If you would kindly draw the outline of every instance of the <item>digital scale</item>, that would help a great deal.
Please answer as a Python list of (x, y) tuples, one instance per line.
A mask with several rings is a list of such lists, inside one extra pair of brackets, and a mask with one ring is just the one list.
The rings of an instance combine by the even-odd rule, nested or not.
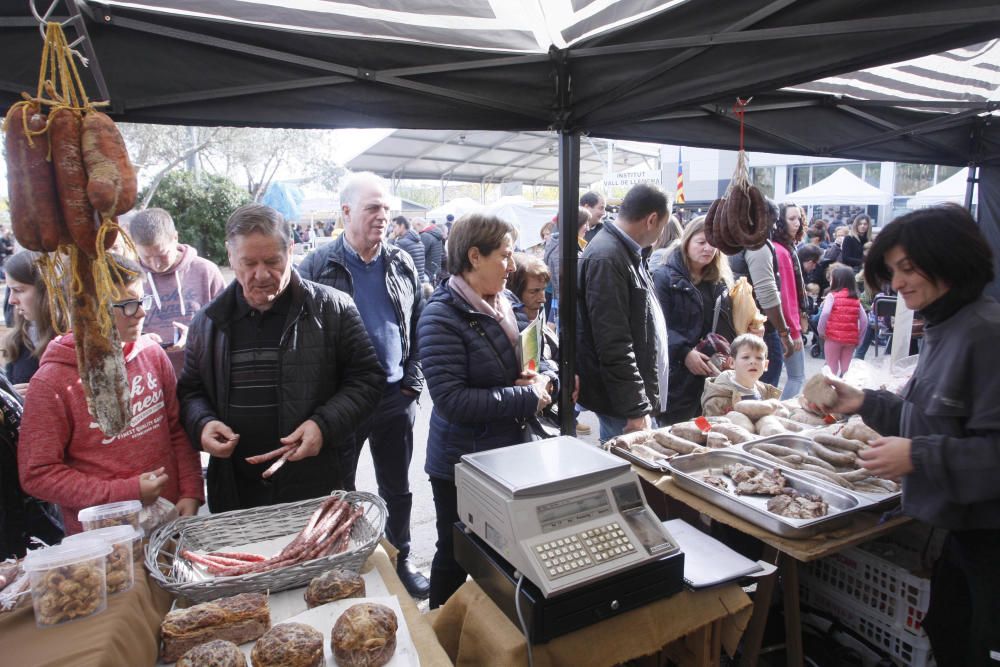
[(541, 641), (677, 592), (683, 587), (683, 554), (645, 501), (637, 477), (627, 462), (573, 437), (563, 436), (463, 456), (456, 468), (457, 505), (460, 521), (456, 533), (456, 558), (508, 615), (513, 611), (513, 593), (519, 575), (524, 575), (522, 604), (530, 606), (533, 641)]

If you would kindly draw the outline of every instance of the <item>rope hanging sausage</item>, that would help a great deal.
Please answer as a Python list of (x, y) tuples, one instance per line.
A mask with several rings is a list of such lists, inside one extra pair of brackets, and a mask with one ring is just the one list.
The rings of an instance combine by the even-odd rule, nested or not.
[[(131, 419), (122, 349), (110, 307), (117, 294), (116, 285), (132, 282), (107, 254), (121, 231), (116, 217), (135, 206), (137, 180), (123, 140), (112, 119), (97, 109), (108, 104), (89, 100), (74, 58), (83, 58), (70, 47), (60, 23), (46, 22), (36, 95), (22, 94), (23, 99), (12, 106), (5, 119), (12, 225), (18, 242), (26, 248), (44, 253), (38, 263), (54, 313), (67, 311), (76, 342), (78, 367), (90, 410), (104, 434), (116, 435), (128, 427)], [(127, 234), (120, 236), (134, 254), (134, 246)]]

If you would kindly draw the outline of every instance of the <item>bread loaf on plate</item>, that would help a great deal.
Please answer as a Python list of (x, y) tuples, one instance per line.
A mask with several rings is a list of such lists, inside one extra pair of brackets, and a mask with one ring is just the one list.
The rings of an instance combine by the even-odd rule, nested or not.
[(365, 583), (362, 576), (352, 571), (333, 569), (311, 580), (304, 595), (308, 608), (312, 608), (338, 600), (346, 598), (357, 597), (361, 598), (365, 597)]
[(390, 661), (396, 649), (396, 633), (399, 625), (395, 612), (390, 608), (382, 604), (366, 602), (351, 606), (336, 621), (331, 634), (331, 647), (339, 667), (380, 667)]
[(215, 639), (221, 639), (240, 644), (255, 640), (265, 633), (270, 627), (270, 614), (267, 597), (259, 593), (245, 593), (168, 612), (161, 625), (163, 643), (162, 660), (171, 664), (192, 648)]
[(230, 641), (222, 640), (213, 640), (190, 649), (182, 655), (176, 663), (176, 667), (247, 667), (246, 657), (237, 645)]
[(321, 632), (304, 623), (288, 622), (274, 626), (257, 641), (251, 652), (251, 662), (253, 667), (320, 667), (324, 661), (323, 636)]

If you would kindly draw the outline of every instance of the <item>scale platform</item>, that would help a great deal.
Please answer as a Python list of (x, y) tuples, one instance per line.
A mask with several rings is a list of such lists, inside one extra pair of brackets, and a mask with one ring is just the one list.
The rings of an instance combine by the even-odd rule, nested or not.
[[(676, 594), (684, 588), (684, 553), (674, 551), (660, 558), (617, 574), (610, 575), (583, 587), (545, 598), (540, 589), (525, 578), (521, 590), (521, 609), (531, 643), (539, 644), (614, 616)], [(485, 542), (459, 522), (453, 526), (455, 556), (457, 561), (513, 623), (520, 629), (515, 604), (516, 578), (515, 569)]]

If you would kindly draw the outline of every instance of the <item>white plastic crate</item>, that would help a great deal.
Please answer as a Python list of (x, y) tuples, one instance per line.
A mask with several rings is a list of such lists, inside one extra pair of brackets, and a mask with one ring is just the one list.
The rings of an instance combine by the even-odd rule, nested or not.
[(831, 616), (844, 626), (857, 633), (878, 648), (889, 654), (898, 664), (910, 667), (933, 667), (935, 663), (931, 652), (930, 641), (922, 631), (918, 635), (889, 624), (856, 600), (807, 581), (802, 581), (800, 587), (801, 603), (816, 610)]
[(870, 614), (875, 616), (890, 626), (916, 634), (922, 634), (922, 622), (930, 601), (930, 581), (911, 572), (919, 566), (920, 552), (904, 544), (894, 542), (880, 541), (853, 548), (807, 564), (801, 568), (801, 578), (804, 582), (835, 591), (859, 604)]

